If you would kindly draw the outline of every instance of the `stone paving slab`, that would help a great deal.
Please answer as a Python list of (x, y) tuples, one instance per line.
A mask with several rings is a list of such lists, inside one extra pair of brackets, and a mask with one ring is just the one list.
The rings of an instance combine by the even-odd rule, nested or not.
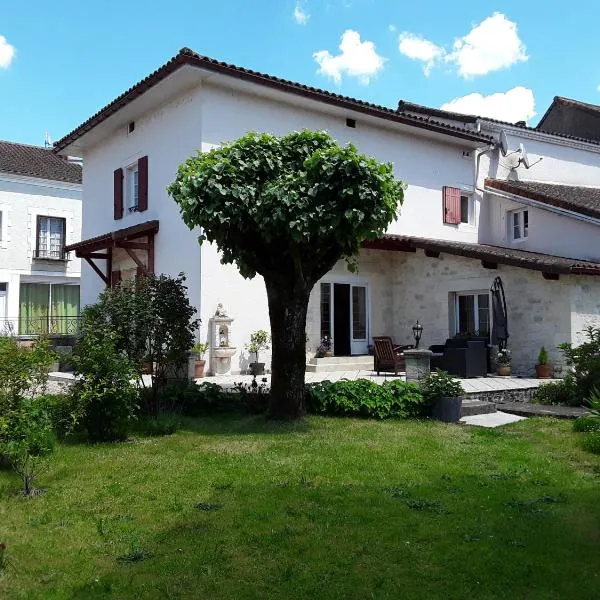
[(498, 411), (494, 413), (482, 414), (462, 417), (459, 422), (464, 424), (488, 428), (494, 428), (527, 419), (523, 416), (519, 416)]
[(546, 405), (523, 402), (505, 402), (497, 404), (497, 408), (515, 415), (530, 416), (548, 416), (560, 418), (573, 419), (583, 416), (590, 412), (584, 407), (572, 407), (556, 405)]

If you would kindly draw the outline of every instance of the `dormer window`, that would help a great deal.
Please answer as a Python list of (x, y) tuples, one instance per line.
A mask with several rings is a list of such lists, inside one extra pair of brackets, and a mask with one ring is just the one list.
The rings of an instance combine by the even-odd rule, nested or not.
[(529, 220), (528, 209), (522, 210), (510, 211), (508, 220), (509, 226), (509, 236), (512, 241), (520, 241), (528, 238)]

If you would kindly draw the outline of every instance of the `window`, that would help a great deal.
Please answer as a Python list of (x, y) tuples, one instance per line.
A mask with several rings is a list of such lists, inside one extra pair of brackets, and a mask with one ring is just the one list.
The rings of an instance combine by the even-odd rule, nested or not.
[(509, 220), (508, 218), (510, 232), (510, 236), (513, 241), (522, 240), (528, 238), (528, 210), (520, 210), (509, 213)]
[(137, 164), (127, 169), (127, 205), (129, 212), (136, 212), (138, 209), (138, 180), (139, 182), (138, 173), (139, 173)]
[(65, 233), (66, 225), (66, 221), (64, 218), (43, 216), (37, 216), (37, 231), (36, 250), (35, 257), (41, 259), (60, 260), (64, 260)]
[(490, 309), (489, 292), (474, 292), (456, 293), (455, 308), (455, 333), (462, 335), (471, 335), (488, 336), (490, 329)]
[(474, 204), (472, 195), (468, 194), (461, 194), (460, 199), (460, 213), (461, 223), (466, 224), (474, 224)]
[(73, 334), (77, 332), (79, 311), (80, 295), (79, 285), (61, 284), (27, 283), (21, 283), (20, 288), (19, 327), (19, 335), (36, 335), (48, 333), (59, 334)]
[(1, 210), (0, 212), (0, 242), (4, 241), (3, 240), (3, 214)]

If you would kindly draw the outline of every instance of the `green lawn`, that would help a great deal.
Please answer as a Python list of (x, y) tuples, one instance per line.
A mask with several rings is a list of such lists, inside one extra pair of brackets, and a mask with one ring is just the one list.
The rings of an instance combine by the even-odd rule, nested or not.
[(583, 452), (569, 422), (535, 418), (495, 431), (425, 422), (381, 422), (313, 417), (294, 425), (276, 425), (255, 417), (226, 417), (190, 422), (184, 430), (165, 438), (137, 438), (128, 443), (96, 446), (61, 445), (39, 484), (48, 490), (42, 497), (26, 500), (16, 496), (17, 478), (0, 471), (0, 541), (5, 541), (13, 569), (0, 579), (0, 598), (139, 599), (337, 598), (450, 599), (596, 599), (600, 597), (600, 457)]

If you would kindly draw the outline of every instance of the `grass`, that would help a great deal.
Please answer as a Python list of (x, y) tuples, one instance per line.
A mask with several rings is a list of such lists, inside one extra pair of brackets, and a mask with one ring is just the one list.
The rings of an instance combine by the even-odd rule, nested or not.
[(39, 483), (47, 492), (29, 501), (17, 496), (18, 480), (8, 472), (0, 472), (0, 541), (5, 541), (12, 568), (0, 576), (0, 597), (38, 599), (150, 599), (343, 598), (462, 599), (466, 598), (591, 599), (600, 595), (600, 457), (583, 452), (571, 423), (548, 419), (530, 419), (499, 430), (486, 430), (426, 422), (380, 422), (345, 419), (311, 418), (296, 424), (273, 424), (256, 417), (227, 417), (186, 422), (184, 429), (168, 437), (139, 437), (127, 443), (108, 445), (61, 445)]

